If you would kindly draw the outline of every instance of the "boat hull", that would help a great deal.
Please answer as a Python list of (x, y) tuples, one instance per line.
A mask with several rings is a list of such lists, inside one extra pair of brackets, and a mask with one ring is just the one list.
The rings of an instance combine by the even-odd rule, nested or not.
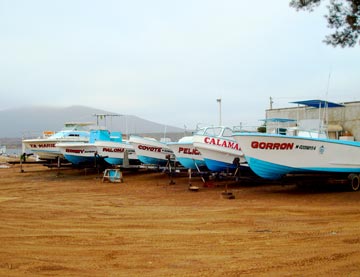
[(140, 162), (137, 156), (133, 147), (130, 143), (123, 141), (124, 142), (102, 141), (96, 141), (95, 144), (99, 156), (103, 157), (106, 162), (112, 165), (124, 165), (124, 159), (127, 152), (127, 156), (129, 164), (133, 165), (141, 163)]
[(243, 154), (237, 142), (230, 138), (223, 138), (199, 135), (195, 135), (193, 144), (200, 152), (209, 170), (219, 172), (229, 170), (236, 169), (239, 164), (233, 161), (236, 159), (238, 159), (240, 163), (244, 163), (245, 161)]
[(194, 170), (206, 168), (206, 165), (204, 160), (199, 150), (195, 148), (192, 141), (192, 137), (190, 137), (186, 140), (185, 138), (179, 140), (179, 142), (172, 142), (167, 144), (169, 147), (174, 153), (176, 157), (176, 160), (184, 167), (188, 169), (192, 169)]
[(233, 136), (241, 146), (250, 167), (257, 175), (263, 178), (274, 180), (279, 179), (285, 175), (291, 173), (305, 172), (350, 173), (360, 173), (360, 142), (336, 140), (323, 138), (311, 138), (277, 135), (240, 133)]
[(57, 146), (60, 150), (66, 160), (67, 160), (71, 163), (76, 165), (85, 164), (95, 164), (96, 160), (97, 157), (101, 157), (97, 154), (97, 148), (95, 144), (93, 143), (58, 143)]
[(169, 160), (174, 160), (175, 158), (173, 151), (164, 143), (155, 140), (137, 136), (131, 136), (129, 140), (130, 144), (134, 147), (136, 154), (139, 160), (144, 164), (148, 164), (162, 166), (166, 166)]
[(27, 139), (22, 141), (26, 149), (30, 150), (33, 153), (39, 157), (39, 159), (46, 160), (51, 160), (59, 158), (57, 157), (63, 158), (65, 158), (64, 157), (61, 151), (56, 145), (57, 143), (64, 142), (79, 142), (79, 143), (88, 141), (88, 138), (80, 139), (62, 138), (64, 139), (58, 139), (54, 140), (48, 139)]
[(51, 131), (43, 131), (43, 138), (29, 139), (23, 139), (22, 141), (24, 148), (30, 150), (33, 154), (37, 155), (39, 159), (50, 160), (64, 157), (60, 150), (56, 145), (57, 143), (64, 142), (89, 142), (90, 131), (85, 127), (90, 125), (90, 123), (85, 123), (69, 122), (65, 124), (63, 129), (55, 133)]

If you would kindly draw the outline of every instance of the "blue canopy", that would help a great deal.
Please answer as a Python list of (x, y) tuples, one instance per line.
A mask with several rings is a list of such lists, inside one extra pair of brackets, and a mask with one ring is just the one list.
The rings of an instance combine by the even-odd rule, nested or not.
[(269, 118), (267, 119), (261, 119), (261, 121), (270, 122), (279, 122), (283, 123), (288, 122), (292, 122), (296, 121), (295, 119), (281, 118)]
[(335, 103), (334, 102), (330, 102), (323, 100), (303, 100), (305, 101), (301, 101), (289, 102), (291, 103), (300, 104), (312, 107), (319, 108), (329, 108), (340, 107), (344, 107), (344, 105)]

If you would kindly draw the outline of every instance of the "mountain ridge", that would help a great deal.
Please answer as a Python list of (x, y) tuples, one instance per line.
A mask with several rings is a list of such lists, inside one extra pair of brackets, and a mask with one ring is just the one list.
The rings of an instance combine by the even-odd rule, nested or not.
[[(104, 126), (111, 131), (119, 131), (125, 134), (145, 134), (154, 133), (158, 134), (171, 133), (181, 133), (185, 131), (180, 128), (159, 123), (144, 119), (134, 115), (119, 114), (95, 108), (84, 106), (75, 105), (66, 107), (48, 106), (30, 106), (13, 108), (0, 110), (0, 138), (7, 138), (30, 137), (39, 136), (44, 130), (58, 131), (63, 128), (65, 122), (94, 122), (95, 125), (98, 120), (100, 126)], [(96, 117), (95, 114), (110, 115), (118, 115), (114, 116)]]

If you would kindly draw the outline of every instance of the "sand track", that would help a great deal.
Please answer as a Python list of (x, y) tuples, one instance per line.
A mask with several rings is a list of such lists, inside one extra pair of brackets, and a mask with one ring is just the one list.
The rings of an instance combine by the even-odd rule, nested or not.
[(200, 192), (189, 192), (188, 179), (184, 177), (174, 178), (176, 184), (170, 186), (167, 174), (152, 172), (124, 173), (124, 183), (102, 183), (98, 174), (86, 174), (81, 170), (51, 170), (39, 165), (24, 165), (25, 172), (20, 174), (19, 165), (0, 169), (0, 276), (270, 276), (360, 276), (360, 192), (348, 192), (344, 189), (300, 189), (293, 185), (283, 186), (272, 184), (231, 184), (230, 189), (237, 198), (230, 200), (221, 198), (224, 181), (211, 188), (203, 188), (199, 178), (193, 178), (192, 183), (200, 187)]

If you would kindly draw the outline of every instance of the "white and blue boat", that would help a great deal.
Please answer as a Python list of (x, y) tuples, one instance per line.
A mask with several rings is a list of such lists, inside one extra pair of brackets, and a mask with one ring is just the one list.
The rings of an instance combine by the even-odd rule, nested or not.
[(266, 179), (274, 180), (279, 179), (285, 175), (291, 173), (308, 172), (316, 172), (360, 173), (360, 142), (334, 139), (309, 137), (274, 134), (248, 133), (238, 133), (233, 135), (241, 147), (245, 155), (245, 157), (251, 169), (259, 176)]
[[(235, 133), (234, 138), (239, 144), (252, 171), (262, 178), (273, 180), (282, 179), (286, 174), (299, 173), (340, 173), (353, 174), (348, 178), (351, 178), (352, 186), (354, 190), (359, 189), (360, 157), (360, 142), (348, 140), (340, 136), (340, 139), (328, 138), (326, 128), (320, 128), (317, 130), (307, 130), (298, 127), (294, 128), (289, 128), (291, 135), (287, 132), (286, 134), (252, 133)], [(300, 103), (315, 107), (340, 107), (343, 105), (320, 100), (312, 100), (308, 102), (303, 101)]]
[(96, 160), (104, 159), (108, 163), (112, 165), (122, 165), (124, 162), (124, 158), (127, 153), (127, 156), (129, 164), (139, 164), (137, 157), (133, 148), (127, 141), (123, 141), (121, 132), (111, 132), (99, 129), (90, 131), (90, 137), (88, 142), (82, 143), (58, 143), (57, 146), (61, 151), (65, 158), (67, 160), (73, 164), (79, 165), (80, 164), (95, 164)]
[(212, 171), (219, 172), (236, 169), (239, 165), (246, 163), (241, 148), (232, 136), (233, 132), (231, 128), (224, 126), (211, 126), (207, 127), (194, 135), (193, 142), (194, 147), (199, 150), (208, 169)]
[(166, 143), (169, 147), (174, 153), (176, 157), (176, 160), (184, 167), (188, 169), (199, 170), (203, 170), (207, 169), (206, 166), (204, 159), (202, 155), (199, 150), (195, 147), (193, 143), (194, 137), (192, 136), (185, 136), (180, 139), (176, 142), (172, 142)]
[(129, 143), (133, 146), (136, 153), (137, 157), (142, 163), (147, 165), (166, 166), (169, 161), (175, 161), (175, 156), (173, 152), (169, 147), (165, 141), (159, 141), (154, 138), (132, 135), (129, 139)]
[(43, 132), (43, 136), (41, 138), (31, 139), (26, 139), (22, 140), (25, 149), (29, 150), (33, 153), (38, 156), (39, 159), (50, 160), (57, 159), (58, 157), (63, 158), (63, 156), (60, 150), (56, 145), (57, 143), (64, 142), (75, 142), (84, 143), (89, 141), (90, 134), (89, 127), (92, 123), (69, 122), (65, 124), (63, 129), (56, 133), (47, 131)]
[(91, 130), (89, 140), (88, 142), (65, 142), (57, 143), (56, 145), (60, 150), (66, 160), (73, 164), (77, 165), (82, 164), (94, 164), (97, 158), (101, 158), (100, 157), (97, 152), (97, 148), (95, 142), (100, 140), (103, 141), (110, 140), (110, 132), (107, 130)]
[(122, 139), (122, 134), (119, 132), (111, 132), (109, 140), (99, 140), (95, 141), (96, 149), (97, 147), (97, 152), (100, 157), (103, 157), (106, 162), (111, 165), (139, 165), (140, 163), (133, 146), (126, 140)]

